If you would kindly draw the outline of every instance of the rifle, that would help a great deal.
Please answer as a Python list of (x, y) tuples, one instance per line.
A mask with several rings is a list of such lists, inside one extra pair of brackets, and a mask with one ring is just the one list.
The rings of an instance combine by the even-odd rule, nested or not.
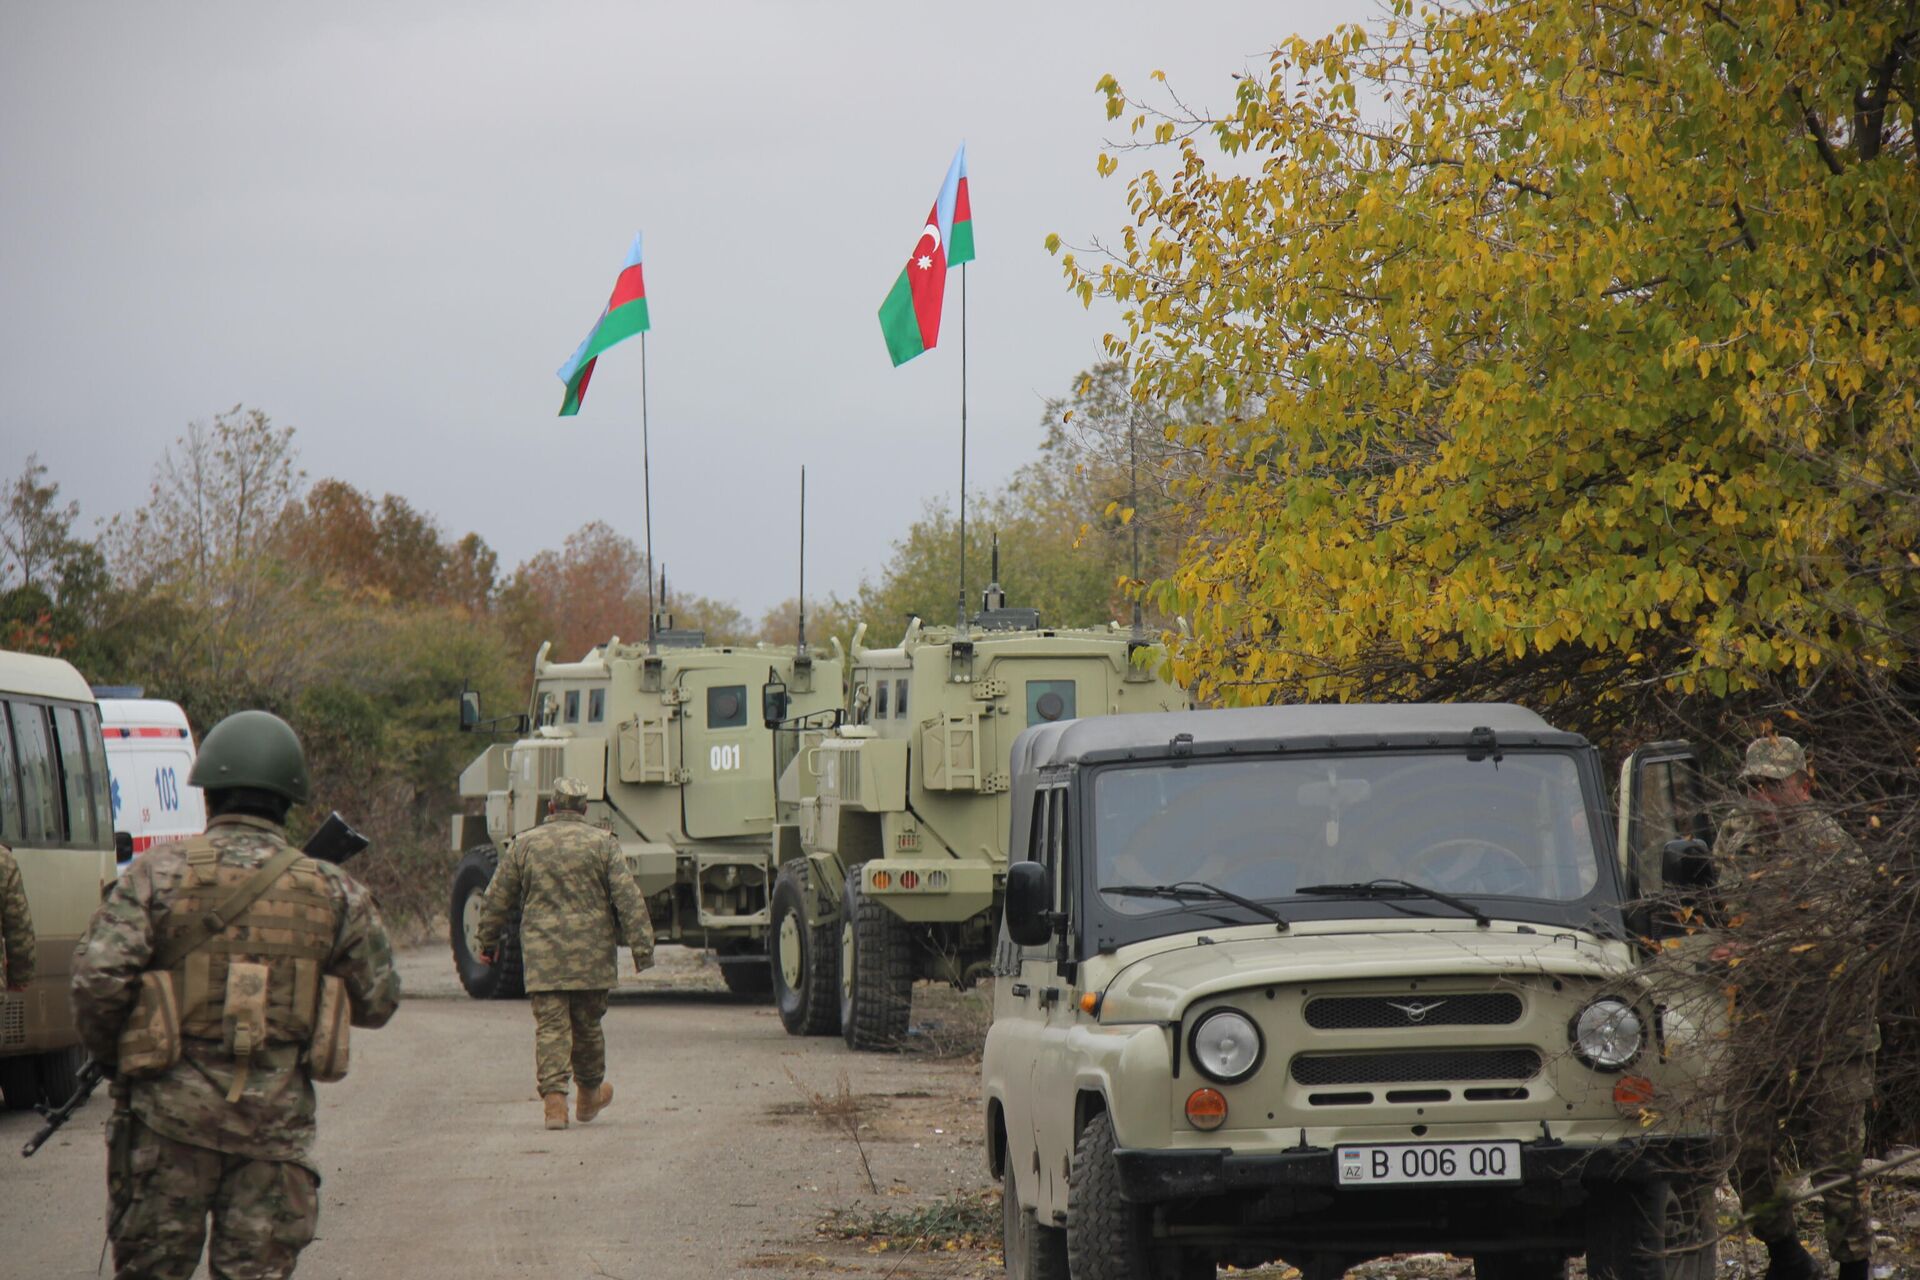
[[(84, 1106), (100, 1083), (110, 1075), (109, 1068), (89, 1057), (80, 1069), (75, 1092), (57, 1108), (39, 1102), (35, 1108), (46, 1122), (23, 1146), (22, 1158), (30, 1157)], [(369, 847), (371, 841), (350, 826), (337, 811), (333, 811), (303, 846), (302, 852), (311, 857), (341, 865)]]
[(108, 1075), (107, 1069), (90, 1057), (80, 1069), (76, 1091), (59, 1107), (50, 1107), (43, 1103), (35, 1106), (46, 1122), (24, 1145), (21, 1153), (23, 1158), (30, 1157), (87, 1102), (94, 1090)]

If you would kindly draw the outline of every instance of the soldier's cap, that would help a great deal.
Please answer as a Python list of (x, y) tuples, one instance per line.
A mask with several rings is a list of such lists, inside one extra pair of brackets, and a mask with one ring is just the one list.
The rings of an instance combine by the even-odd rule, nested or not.
[(587, 786), (580, 780), (570, 777), (559, 777), (553, 783), (552, 794), (557, 798), (565, 798), (579, 800), (584, 800), (588, 794)]
[(1740, 774), (1741, 779), (1785, 779), (1808, 769), (1805, 750), (1793, 738), (1774, 735), (1755, 739), (1747, 747), (1744, 766)]

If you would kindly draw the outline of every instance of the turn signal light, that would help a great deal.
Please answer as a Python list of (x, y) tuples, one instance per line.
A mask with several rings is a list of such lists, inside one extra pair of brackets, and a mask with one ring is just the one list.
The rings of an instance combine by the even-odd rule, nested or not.
[(886, 890), (890, 888), (892, 883), (892, 878), (890, 873), (884, 870), (877, 870), (871, 875), (871, 887), (876, 890)]
[(1654, 1100), (1655, 1088), (1651, 1080), (1643, 1076), (1627, 1075), (1617, 1080), (1613, 1088), (1613, 1099), (1617, 1105), (1625, 1107), (1635, 1107), (1644, 1106)]
[(1102, 993), (1089, 991), (1082, 994), (1079, 1001), (1079, 1006), (1082, 1011), (1091, 1015), (1097, 1015), (1102, 1003)]
[(919, 884), (919, 876), (917, 872), (909, 870), (900, 874), (900, 887), (905, 890), (912, 890), (917, 888)]
[(1228, 1112), (1227, 1102), (1219, 1091), (1211, 1088), (1201, 1088), (1193, 1092), (1186, 1101), (1186, 1114), (1189, 1121), (1195, 1128), (1207, 1131), (1218, 1129), (1225, 1122)]

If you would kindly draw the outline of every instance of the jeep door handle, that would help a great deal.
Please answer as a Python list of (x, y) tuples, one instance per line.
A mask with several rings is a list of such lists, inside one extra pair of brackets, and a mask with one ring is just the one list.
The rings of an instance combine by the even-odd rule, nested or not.
[(1024, 998), (1030, 995), (1031, 991), (1030, 987), (1026, 984), (1022, 983), (1016, 983), (1011, 986), (1011, 993), (1017, 997)]

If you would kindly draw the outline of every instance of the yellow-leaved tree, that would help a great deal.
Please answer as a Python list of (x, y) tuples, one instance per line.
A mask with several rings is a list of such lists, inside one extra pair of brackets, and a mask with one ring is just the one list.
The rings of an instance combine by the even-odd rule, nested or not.
[(1629, 7), (1546, 0), (1415, 8), (1403, 2), (1378, 24), (1285, 43), (1221, 118), (1147, 105), (1103, 80), (1108, 115), (1132, 118), (1133, 146), (1166, 147), (1171, 163), (1131, 181), (1132, 222), (1109, 254), (1064, 259), (1072, 287), (1120, 300), (1126, 324), (1108, 348), (1128, 360), (1139, 396), (1225, 406), (1187, 437), (1208, 463), (1183, 491), (1197, 535), (1155, 602), (1194, 626), (1174, 654), (1178, 676), (1214, 701), (1507, 694), (1547, 708), (1650, 688), (1712, 695), (1817, 679), (1833, 666), (1894, 671), (1913, 660), (1920, 565), (1920, 471), (1915, 402), (1920, 350), (1920, 178), (1913, 125), (1920, 94), (1920, 4), (1846, 6), (1649, 0)]

